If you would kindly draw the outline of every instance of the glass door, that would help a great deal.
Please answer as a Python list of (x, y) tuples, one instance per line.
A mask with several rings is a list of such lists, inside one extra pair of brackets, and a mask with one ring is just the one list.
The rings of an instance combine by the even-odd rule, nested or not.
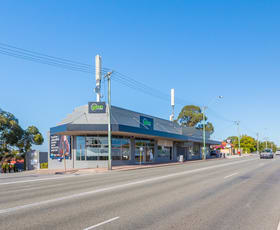
[(154, 159), (154, 140), (144, 139), (135, 139), (135, 161), (143, 163), (150, 162), (152, 162)]

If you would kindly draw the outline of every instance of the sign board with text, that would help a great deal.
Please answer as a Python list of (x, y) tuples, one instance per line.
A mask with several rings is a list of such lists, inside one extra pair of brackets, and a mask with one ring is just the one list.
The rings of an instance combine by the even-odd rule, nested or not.
[(88, 105), (88, 113), (106, 113), (106, 106), (105, 102), (89, 102)]
[(60, 135), (50, 135), (50, 158), (55, 159), (64, 159), (64, 154), (66, 159), (71, 159), (71, 138), (70, 136)]
[(151, 118), (143, 116), (140, 116), (140, 128), (151, 130), (155, 129), (154, 128), (154, 120)]

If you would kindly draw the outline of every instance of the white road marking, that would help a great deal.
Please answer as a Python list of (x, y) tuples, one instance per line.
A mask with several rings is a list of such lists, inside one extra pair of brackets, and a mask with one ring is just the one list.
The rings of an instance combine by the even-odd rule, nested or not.
[(63, 176), (59, 176), (48, 178), (34, 179), (29, 180), (17, 181), (8, 182), (0, 183), (0, 187), (2, 185), (7, 185), (21, 183), (35, 182), (38, 181), (53, 180), (68, 178), (78, 177), (85, 176), (89, 176), (89, 174), (85, 174), (81, 175), (77, 175)]
[(84, 229), (84, 230), (88, 230), (93, 229), (102, 225), (109, 223), (118, 219), (119, 219), (119, 217), (116, 217), (112, 218), (108, 220), (95, 225), (89, 227)]
[(277, 230), (280, 230), (280, 221), (278, 224)]
[(235, 173), (234, 173), (224, 177), (224, 179), (231, 177), (238, 174), (238, 172), (237, 172)]
[(206, 171), (206, 170), (220, 168), (226, 166), (238, 164), (250, 161), (257, 160), (255, 159), (248, 159), (250, 160), (234, 161), (236, 162), (227, 163), (211, 166), (180, 172), (151, 178), (137, 181), (129, 182), (130, 183), (121, 184), (109, 187), (102, 188), (90, 191), (75, 194), (57, 198), (48, 200), (41, 201), (24, 205), (14, 207), (0, 210), (0, 214), (6, 214), (20, 210), (38, 206), (45, 205), (52, 203), (55, 203), (67, 200), (69, 200), (99, 193), (103, 193), (109, 191), (123, 188), (138, 185), (156, 181), (173, 177), (180, 176), (188, 174), (196, 173)]

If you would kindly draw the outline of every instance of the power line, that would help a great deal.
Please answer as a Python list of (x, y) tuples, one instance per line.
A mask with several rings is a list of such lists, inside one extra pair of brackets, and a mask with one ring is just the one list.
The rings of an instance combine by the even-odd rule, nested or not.
[(21, 52), (32, 54), (38, 56), (44, 57), (50, 59), (58, 61), (61, 61), (70, 64), (79, 65), (84, 67), (91, 68), (92, 66), (88, 64), (86, 64), (79, 62), (63, 58), (56, 57), (49, 55), (33, 51), (26, 49), (24, 49), (10, 45), (0, 42), (0, 47), (4, 48), (7, 47), (9, 47), (5, 49), (13, 50), (18, 52), (23, 51)]
[[(10, 45), (0, 42), (0, 54), (12, 57), (47, 65), (68, 70), (80, 72), (88, 74), (94, 74), (95, 70), (91, 65), (76, 61), (68, 59), (56, 57), (42, 53), (20, 48), (15, 46)], [(170, 95), (162, 92), (160, 90), (156, 89), (136, 80), (133, 78), (114, 70), (112, 79), (117, 82), (123, 84), (123, 85), (132, 89), (137, 90), (148, 95), (164, 101), (170, 101)], [(186, 100), (175, 96), (176, 103), (184, 106), (187, 104), (193, 104)], [(106, 68), (102, 68), (102, 74), (106, 73), (113, 69)], [(219, 115), (220, 119), (231, 122), (230, 120), (226, 119)]]
[(92, 72), (88, 70), (87, 70), (77, 67), (69, 65), (61, 65), (63, 64), (48, 61), (34, 58), (29, 56), (17, 54), (12, 53), (4, 51), (3, 52), (0, 48), (0, 54), (3, 54), (7, 56), (18, 58), (25, 60), (36, 62), (41, 64), (45, 64), (51, 66), (60, 68), (69, 70), (81, 72), (89, 74)]

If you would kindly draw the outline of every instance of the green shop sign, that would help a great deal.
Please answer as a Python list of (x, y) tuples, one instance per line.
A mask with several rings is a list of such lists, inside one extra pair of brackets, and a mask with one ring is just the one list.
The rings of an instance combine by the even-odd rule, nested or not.
[(148, 117), (140, 116), (140, 128), (152, 130), (154, 129), (154, 123), (153, 119)]
[(91, 113), (106, 113), (106, 106), (105, 102), (89, 102), (88, 105), (88, 112)]

